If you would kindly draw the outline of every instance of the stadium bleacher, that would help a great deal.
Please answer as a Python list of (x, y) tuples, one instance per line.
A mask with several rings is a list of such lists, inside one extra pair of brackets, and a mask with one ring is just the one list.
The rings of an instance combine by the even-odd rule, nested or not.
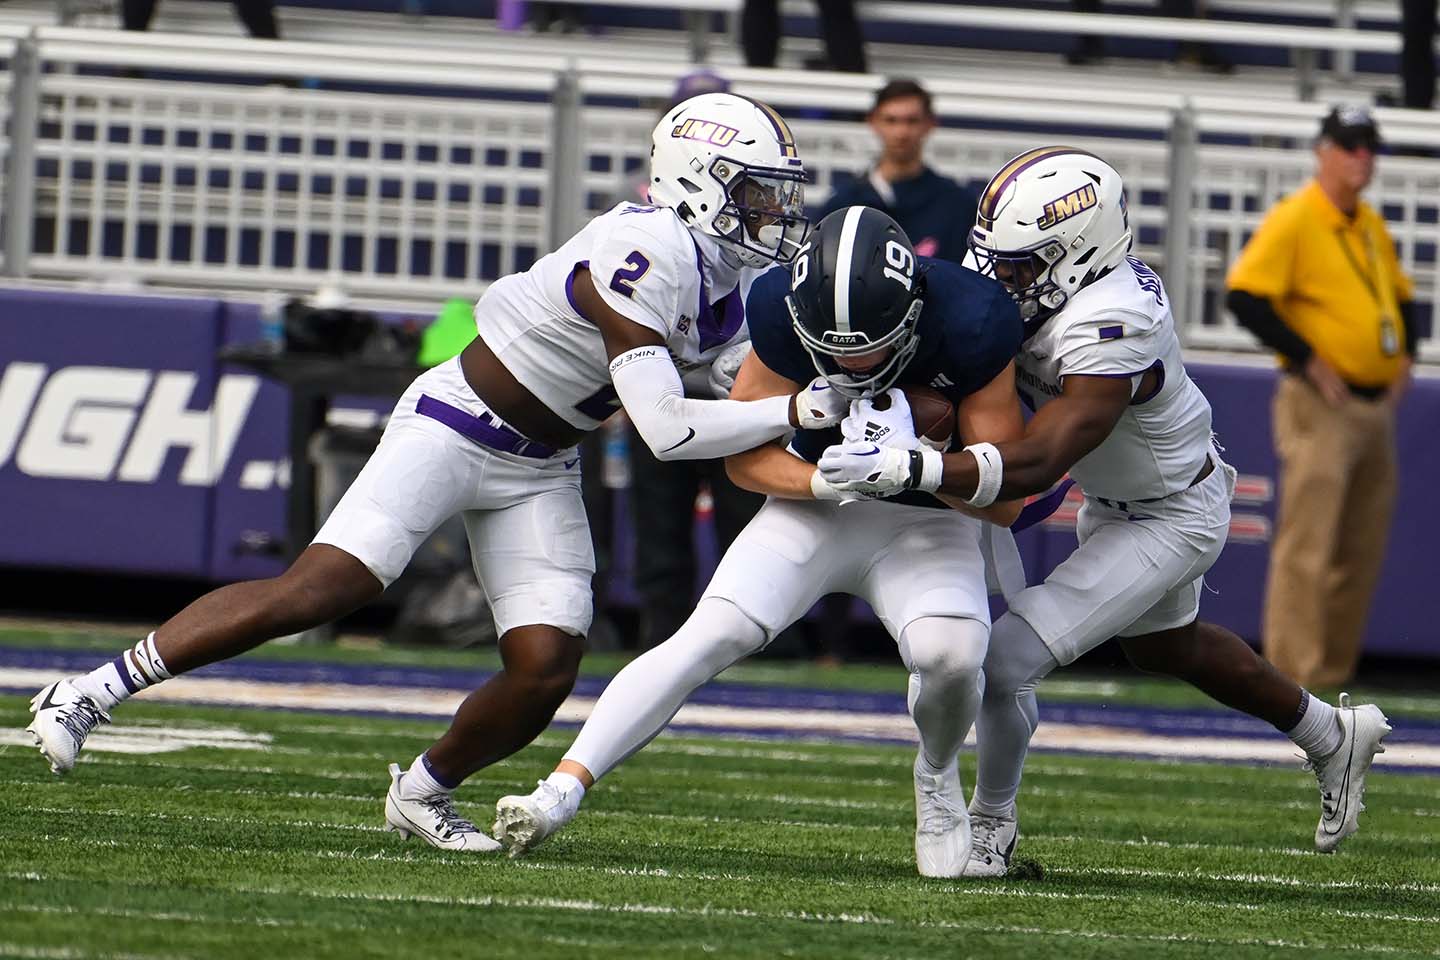
[[(339, 25), (317, 8), (285, 8), (286, 40), (278, 44), (235, 37), (227, 3), (164, 4), (154, 34), (119, 34), (111, 25), (67, 28), (37, 24), (56, 15), (25, 3), (0, 5), (0, 42), (32, 44), (45, 69), (0, 74), (0, 84), (33, 84), (36, 94), (6, 99), (36, 111), (35, 137), (17, 136), (10, 149), (35, 156), (8, 190), (7, 273), (58, 281), (122, 277), (171, 288), (307, 291), (338, 270), (353, 294), (395, 307), (425, 309), (437, 281), (469, 295), (497, 276), (522, 267), (624, 191), (641, 164), (654, 106), (690, 63), (674, 32), (614, 29), (632, 53), (622, 60), (608, 55), (587, 36), (515, 36), (481, 20), (376, 12), (346, 16)], [(1230, 78), (1174, 69), (1140, 85), (1122, 73), (1058, 67), (1055, 56), (963, 51), (945, 65), (934, 46), (898, 44), (877, 56), (877, 70), (915, 72), (933, 89), (942, 125), (930, 144), (935, 165), (975, 183), (1039, 136), (1080, 141), (1114, 161), (1130, 182), (1140, 252), (1165, 272), (1183, 328), (1194, 345), (1242, 348), (1252, 343), (1226, 318), (1216, 297), (1224, 267), (1265, 208), (1308, 175), (1310, 135), (1325, 103), (1304, 101), (1276, 67), (1245, 68)], [(792, 117), (812, 171), (811, 202), (866, 163), (871, 141), (858, 120), (880, 78), (721, 65), (741, 90), (774, 102)], [(1432, 235), (1438, 179), (1425, 154), (1440, 149), (1440, 121), (1426, 113), (1380, 110), (1389, 143), (1422, 156), (1387, 157), (1375, 187), (1428, 311), (1440, 268)], [(1394, 46), (1394, 33), (1286, 25), (1265, 29), (1314, 32), (1312, 43), (1362, 36)], [(1178, 36), (1223, 36), (1237, 23), (1174, 21)], [(938, 8), (934, 14), (995, 23), (998, 7)], [(918, 16), (911, 4), (881, 3), (865, 9)], [(36, 210), (37, 235), (24, 237), (27, 206)], [(279, 76), (312, 89), (262, 85)], [(1334, 86), (1332, 93), (1362, 97), (1363, 88)], [(1109, 18), (1120, 25), (1156, 17)], [(1422, 356), (1437, 357), (1431, 335)], [(217, 82), (171, 83), (182, 76)]]

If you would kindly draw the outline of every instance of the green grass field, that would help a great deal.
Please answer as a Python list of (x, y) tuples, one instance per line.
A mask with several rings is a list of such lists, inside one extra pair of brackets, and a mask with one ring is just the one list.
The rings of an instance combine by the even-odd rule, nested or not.
[[(596, 789), (571, 828), (522, 861), (445, 854), (381, 831), (386, 761), (408, 762), (440, 729), (434, 722), (135, 702), (116, 718), (126, 727), (230, 727), (271, 738), (266, 750), (194, 749), (145, 756), (92, 752), (68, 780), (55, 780), (31, 747), (0, 746), (0, 955), (23, 957), (419, 957), (1006, 957), (1333, 956), (1440, 957), (1440, 777), (1373, 773), (1361, 832), (1333, 857), (1308, 853), (1317, 814), (1314, 780), (1298, 767), (1260, 768), (1052, 755), (1032, 756), (1022, 794), (1022, 856), (1044, 867), (1043, 877), (1021, 881), (926, 881), (913, 873), (910, 749), (664, 736)], [(484, 824), (497, 796), (526, 789), (556, 761), (573, 733), (558, 729), (518, 756), (473, 778), (460, 792), (461, 806)], [(0, 696), (0, 728), (29, 722), (24, 697)]]

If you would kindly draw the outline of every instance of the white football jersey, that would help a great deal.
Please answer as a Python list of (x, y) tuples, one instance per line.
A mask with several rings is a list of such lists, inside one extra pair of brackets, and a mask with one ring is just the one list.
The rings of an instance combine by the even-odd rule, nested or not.
[[(1211, 409), (1204, 395), (1187, 375), (1164, 288), (1158, 276), (1140, 260), (1130, 256), (1108, 275), (1076, 292), (1066, 305), (1025, 342), (1016, 360), (1018, 386), (1028, 405), (1036, 410), (1060, 394), (1063, 377), (1073, 375), (1131, 378), (1133, 400), (1108, 437), (1070, 469), (1070, 474), (1086, 495), (1122, 501), (1163, 497), (1188, 487), (1203, 467), (1211, 446)], [(1153, 369), (1158, 373), (1158, 385), (1144, 394), (1139, 393), (1145, 374)]]
[(598, 327), (580, 315), (573, 293), (575, 268), (584, 265), (605, 302), (625, 317), (659, 333), (687, 384), (694, 381), (687, 373), (706, 366), (728, 345), (749, 338), (743, 306), (751, 284), (762, 271), (738, 266), (724, 257), (716, 239), (686, 227), (671, 209), (624, 202), (592, 220), (561, 247), (525, 271), (495, 281), (473, 310), (480, 336), (517, 380), (550, 409), (575, 427), (591, 431), (620, 405), (610, 381), (607, 353)]

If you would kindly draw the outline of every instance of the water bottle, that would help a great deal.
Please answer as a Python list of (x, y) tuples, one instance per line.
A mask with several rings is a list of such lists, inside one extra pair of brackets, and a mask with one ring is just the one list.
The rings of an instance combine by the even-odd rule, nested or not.
[(286, 350), (285, 333), (285, 316), (286, 298), (284, 294), (275, 290), (270, 290), (262, 297), (260, 314), (261, 322), (261, 342), (265, 351), (269, 353), (282, 353)]
[(607, 489), (615, 490), (626, 489), (631, 484), (630, 465), (628, 455), (628, 421), (623, 413), (617, 413), (609, 418), (602, 426), (603, 436), (602, 482)]

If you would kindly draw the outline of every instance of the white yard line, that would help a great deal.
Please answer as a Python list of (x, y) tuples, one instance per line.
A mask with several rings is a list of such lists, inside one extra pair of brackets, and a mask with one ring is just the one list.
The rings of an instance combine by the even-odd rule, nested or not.
[[(449, 718), (465, 695), (453, 690), (322, 683), (278, 683), (183, 676), (144, 691), (140, 696), (147, 701), (414, 714)], [(1031, 744), (1032, 748), (1188, 759), (1280, 763), (1294, 763), (1295, 746), (1281, 736), (1270, 739), (1168, 736), (1130, 729), (1053, 722), (1042, 725)], [(840, 736), (915, 741), (914, 726), (907, 715), (840, 710), (753, 708), (734, 705), (692, 704), (682, 707), (672, 723), (731, 732), (782, 730), (801, 736)], [(1440, 744), (1396, 744), (1376, 760), (1378, 765), (1393, 767), (1440, 767)], [(0, 689), (33, 692), (66, 674), (56, 670), (0, 667)], [(595, 699), (572, 696), (559, 708), (556, 720), (577, 723), (587, 719)]]
[[(1105, 931), (996, 924), (991, 922), (929, 921), (889, 917), (866, 910), (848, 912), (770, 911), (710, 906), (694, 907), (639, 901), (609, 903), (591, 899), (494, 895), (458, 897), (429, 895), (411, 892), (393, 893), (303, 891), (274, 887), (229, 885), (229, 892), (346, 901), (411, 903), (420, 902), (445, 906), (566, 911), (590, 914), (651, 915), (813, 923), (950, 930), (983, 933), (1010, 933), (1030, 936), (1110, 942), (1186, 943), (1215, 946), (1259, 946), (1300, 950), (1340, 949), (1359, 954), (1419, 953), (1440, 957), (1440, 952), (1370, 944), (1363, 945), (1247, 937), (1230, 938), (1187, 934), (1134, 934)], [(1050, 894), (1043, 899), (1130, 899), (1105, 894)], [(1241, 907), (1250, 911), (1253, 905), (1199, 902), (1203, 906), (1218, 909)], [(1003, 895), (999, 889), (977, 885), (954, 889), (970, 893), (985, 891)], [(1381, 915), (1365, 915), (1365, 919), (1382, 919)], [(44, 879), (33, 873), (26, 878)]]

